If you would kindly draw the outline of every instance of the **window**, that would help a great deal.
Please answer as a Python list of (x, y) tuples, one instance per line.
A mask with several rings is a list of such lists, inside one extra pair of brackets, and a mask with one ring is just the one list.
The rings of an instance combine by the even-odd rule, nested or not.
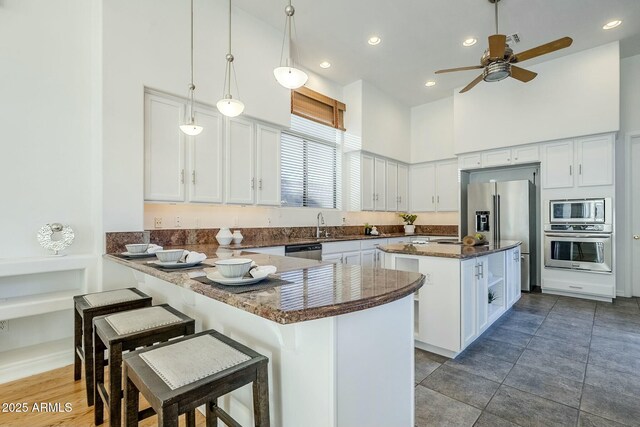
[(341, 168), (341, 145), (342, 133), (334, 128), (328, 127), (294, 115), (292, 119), (291, 130), (282, 132), (281, 141), (281, 205), (289, 207), (309, 207), (331, 209), (340, 208)]

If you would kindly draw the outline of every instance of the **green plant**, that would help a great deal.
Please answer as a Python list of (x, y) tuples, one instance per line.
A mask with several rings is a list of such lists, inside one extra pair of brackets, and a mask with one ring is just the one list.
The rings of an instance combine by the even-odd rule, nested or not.
[(399, 214), (399, 215), (407, 225), (413, 225), (417, 218), (417, 215), (413, 214), (401, 213), (403, 214)]
[(498, 297), (496, 293), (493, 289), (489, 289), (488, 292), (488, 303), (491, 304), (498, 299)]
[(373, 227), (367, 223), (365, 223), (364, 226), (365, 229), (369, 229)]

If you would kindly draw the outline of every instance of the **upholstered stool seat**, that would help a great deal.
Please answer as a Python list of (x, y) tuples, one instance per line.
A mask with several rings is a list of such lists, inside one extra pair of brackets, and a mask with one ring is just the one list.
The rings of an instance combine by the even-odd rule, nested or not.
[(74, 380), (80, 380), (82, 371), (82, 362), (84, 362), (85, 374), (85, 380), (88, 406), (93, 406), (93, 333), (92, 326), (94, 317), (105, 315), (118, 312), (151, 306), (153, 298), (134, 288), (127, 288), (75, 296), (74, 305)]
[[(121, 426), (122, 360), (123, 352), (167, 341), (172, 338), (193, 334), (195, 326), (194, 320), (166, 304), (133, 310), (94, 318), (94, 398), (95, 402), (94, 419), (96, 425), (103, 423), (105, 403), (109, 410), (109, 426)], [(104, 379), (104, 351), (108, 349), (109, 359), (109, 385), (107, 390)]]
[[(195, 408), (206, 403), (207, 426), (216, 426), (218, 418), (230, 426), (240, 426), (231, 416), (217, 406), (217, 399), (222, 396), (249, 383), (253, 383), (253, 395), (255, 426), (266, 427), (270, 425), (269, 413), (268, 378), (267, 368), (268, 359), (245, 346), (213, 330), (209, 330), (150, 348), (132, 352), (124, 356), (123, 367), (126, 380), (125, 397), (125, 426), (137, 426), (138, 421), (157, 413), (158, 417), (158, 426), (177, 426), (179, 414), (186, 414), (186, 426), (195, 426)], [(149, 409), (139, 412), (138, 409), (140, 392), (151, 405)]]

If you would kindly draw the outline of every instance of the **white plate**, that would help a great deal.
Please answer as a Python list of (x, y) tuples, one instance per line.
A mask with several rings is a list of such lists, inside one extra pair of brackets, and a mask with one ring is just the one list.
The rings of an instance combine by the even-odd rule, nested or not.
[(207, 278), (212, 281), (223, 285), (230, 286), (238, 286), (254, 284), (264, 280), (267, 276), (256, 278), (251, 277), (235, 278), (226, 278), (221, 275), (217, 270), (213, 272), (207, 272)]
[(189, 263), (183, 262), (169, 262), (155, 261), (151, 261), (150, 264), (152, 264), (165, 268), (176, 269), (192, 267), (202, 263), (202, 261), (193, 262)]
[(126, 251), (120, 254), (127, 257), (136, 258), (152, 257), (156, 256), (155, 253), (145, 253), (147, 252), (141, 253), (130, 253)]

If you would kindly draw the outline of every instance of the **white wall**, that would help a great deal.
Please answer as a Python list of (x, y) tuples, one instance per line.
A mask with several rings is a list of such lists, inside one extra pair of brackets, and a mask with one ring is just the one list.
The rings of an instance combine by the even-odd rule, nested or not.
[(411, 163), (417, 163), (454, 158), (454, 109), (453, 96), (411, 108)]
[(537, 78), (526, 84), (510, 79), (493, 84), (482, 82), (469, 92), (461, 94), (456, 91), (454, 95), (454, 133), (456, 153), (460, 153), (587, 135), (617, 131), (619, 127), (620, 113), (619, 44), (616, 42), (528, 67), (532, 71), (539, 72)]

